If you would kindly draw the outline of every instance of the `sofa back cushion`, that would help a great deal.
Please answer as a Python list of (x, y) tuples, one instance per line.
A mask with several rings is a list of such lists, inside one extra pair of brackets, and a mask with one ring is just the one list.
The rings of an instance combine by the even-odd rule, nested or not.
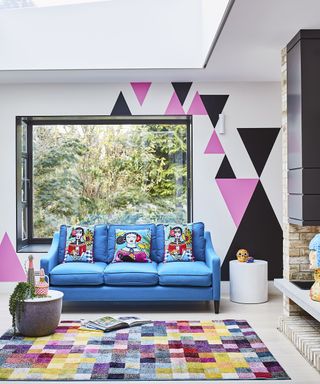
[(134, 262), (151, 263), (150, 255), (151, 249), (151, 230), (148, 228), (132, 231), (116, 229), (115, 232), (116, 237), (115, 246), (114, 257), (112, 263), (125, 262)]
[[(196, 223), (192, 223), (192, 241), (193, 255), (196, 261), (205, 261), (205, 246), (204, 229), (204, 225), (201, 221)], [(163, 262), (164, 258), (165, 248), (165, 233), (163, 224), (157, 224), (157, 263)]]
[[(94, 230), (93, 257), (93, 261), (106, 262), (107, 258), (107, 240), (108, 230), (107, 225), (102, 224), (98, 225), (95, 225)], [(58, 251), (58, 262), (61, 263), (63, 262), (65, 254), (66, 241), (67, 235), (67, 226), (63, 224), (60, 228), (60, 233)]]
[(178, 262), (176, 261), (187, 262), (194, 261), (193, 249), (192, 240), (192, 224), (164, 224), (165, 246), (164, 260), (163, 261), (164, 263), (171, 262)]
[(67, 226), (65, 225), (61, 225), (60, 228), (60, 232), (58, 250), (58, 264), (63, 263), (65, 255), (65, 251), (67, 235)]
[(66, 243), (65, 252), (64, 262), (86, 262), (93, 263), (93, 254), (94, 232), (94, 225), (84, 226), (80, 226), (68, 226), (67, 229)]
[(156, 225), (154, 224), (138, 224), (136, 225), (110, 225), (108, 229), (108, 253), (107, 262), (110, 263), (113, 261), (115, 250), (116, 231), (117, 229), (129, 231), (132, 231), (144, 229), (151, 229), (151, 260), (157, 261), (157, 242), (156, 238), (157, 234)]
[(108, 249), (107, 249), (108, 227), (106, 224), (95, 225), (94, 239), (94, 243), (93, 247), (94, 251), (94, 261), (106, 262), (107, 260)]

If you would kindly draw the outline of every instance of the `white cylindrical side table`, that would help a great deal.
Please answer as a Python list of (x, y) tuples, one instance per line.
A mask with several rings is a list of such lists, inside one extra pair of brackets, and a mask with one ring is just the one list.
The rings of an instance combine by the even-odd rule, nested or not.
[(268, 262), (261, 260), (256, 260), (252, 263), (243, 263), (233, 259), (229, 264), (230, 272), (230, 300), (239, 303), (260, 303), (268, 301)]

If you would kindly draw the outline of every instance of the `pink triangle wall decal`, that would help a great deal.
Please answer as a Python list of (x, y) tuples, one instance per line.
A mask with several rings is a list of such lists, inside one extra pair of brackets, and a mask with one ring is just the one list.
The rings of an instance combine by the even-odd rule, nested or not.
[(132, 82), (130, 83), (137, 98), (141, 106), (142, 106), (143, 103), (147, 94), (152, 83), (150, 82)]
[(224, 154), (224, 150), (218, 137), (215, 130), (214, 130), (208, 143), (204, 153), (207, 154)]
[(192, 115), (207, 115), (207, 112), (204, 106), (198, 91), (197, 91), (194, 97), (187, 114)]
[(165, 112), (165, 115), (185, 115), (185, 113), (177, 95), (175, 91), (172, 96)]
[(0, 270), (0, 282), (11, 282), (26, 281), (26, 275), (16, 253), (7, 233), (5, 233), (3, 238), (0, 244), (0, 261), (1, 265)]
[(216, 179), (217, 184), (228, 208), (230, 213), (237, 228), (238, 228), (241, 221), (250, 201), (256, 187), (259, 179)]

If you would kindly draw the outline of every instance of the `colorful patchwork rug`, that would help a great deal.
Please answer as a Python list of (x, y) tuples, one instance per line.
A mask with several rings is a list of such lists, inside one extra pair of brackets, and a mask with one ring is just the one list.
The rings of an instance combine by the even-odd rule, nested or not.
[(0, 380), (25, 380), (29, 381), (46, 380), (145, 380), (217, 380), (290, 379), (286, 373), (246, 321), (230, 320), (216, 321), (158, 321), (138, 327), (124, 329), (108, 333), (79, 330), (80, 322), (74, 321), (62, 321), (54, 334), (50, 336), (35, 338), (14, 336), (10, 330), (0, 338)]

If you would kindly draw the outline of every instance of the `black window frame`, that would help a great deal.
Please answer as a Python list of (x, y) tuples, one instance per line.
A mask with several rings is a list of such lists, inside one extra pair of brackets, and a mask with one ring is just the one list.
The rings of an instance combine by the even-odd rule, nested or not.
[[(193, 179), (192, 175), (193, 171), (193, 134), (192, 115), (180, 116), (120, 116), (86, 115), (84, 116), (16, 116), (16, 248), (17, 252), (44, 252), (48, 250), (48, 245), (52, 242), (52, 238), (37, 238), (33, 237), (33, 126), (38, 125), (55, 125), (59, 124), (72, 125), (90, 125), (94, 124), (98, 125), (133, 124), (186, 124), (187, 128), (187, 214), (188, 223), (193, 221)], [(22, 201), (22, 183), (21, 166), (22, 158), (25, 158), (27, 162), (27, 201), (25, 205)], [(27, 239), (22, 240), (22, 208), (27, 206)], [(27, 153), (22, 154), (22, 126), (25, 122), (27, 129)]]

